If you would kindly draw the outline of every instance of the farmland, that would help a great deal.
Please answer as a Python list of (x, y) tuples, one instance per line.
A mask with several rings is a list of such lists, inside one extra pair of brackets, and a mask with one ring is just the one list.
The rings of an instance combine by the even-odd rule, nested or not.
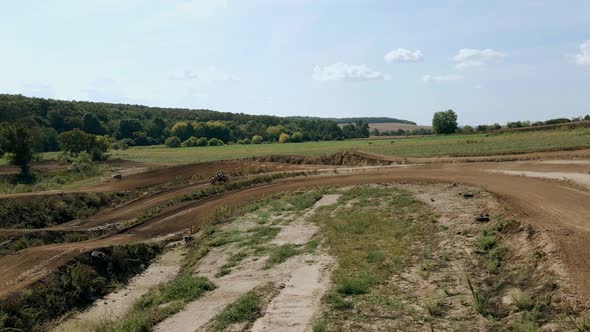
[[(313, 156), (328, 155), (343, 151), (355, 150), (390, 156), (403, 157), (477, 156), (503, 154), (514, 154), (541, 151), (582, 148), (590, 148), (590, 127), (567, 131), (563, 130), (516, 133), (507, 133), (499, 135), (488, 135), (484, 134), (439, 136), (397, 139), (393, 140), (355, 140), (276, 144), (244, 145), (227, 145), (219, 147), (168, 148), (163, 146), (145, 147), (139, 147), (111, 152), (114, 158), (142, 162), (160, 164), (171, 164), (203, 162), (270, 155), (294, 155)], [(45, 158), (55, 158), (55, 154), (49, 153)]]

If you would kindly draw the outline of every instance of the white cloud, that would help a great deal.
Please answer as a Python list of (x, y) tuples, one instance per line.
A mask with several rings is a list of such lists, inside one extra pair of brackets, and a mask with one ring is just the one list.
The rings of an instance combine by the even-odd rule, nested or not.
[(356, 65), (350, 65), (342, 62), (338, 62), (331, 65), (323, 66), (316, 65), (314, 68), (312, 77), (316, 80), (323, 81), (334, 81), (338, 80), (359, 81), (382, 80), (388, 80), (392, 77), (388, 74), (386, 74), (373, 70), (364, 64)]
[(586, 41), (580, 45), (580, 53), (575, 55), (575, 61), (578, 66), (590, 66), (590, 40)]
[(421, 50), (417, 50), (413, 51), (406, 49), (402, 48), (398, 48), (387, 53), (384, 57), (386, 62), (416, 62), (423, 61), (424, 57)]
[(489, 62), (495, 60), (502, 58), (506, 56), (505, 54), (491, 49), (484, 49), (480, 50), (476, 49), (462, 49), (452, 58), (457, 63), (455, 67), (457, 69), (465, 69), (479, 67), (483, 66)]
[(454, 81), (461, 80), (465, 77), (462, 75), (456, 75), (452, 74), (448, 75), (428, 75), (428, 74), (423, 76), (423, 78), (422, 78), (424, 82), (435, 82)]
[(208, 66), (208, 67), (189, 69), (184, 70), (181, 74), (173, 74), (169, 76), (169, 80), (188, 80), (211, 81), (232, 81), (239, 80), (238, 76), (220, 70), (214, 66)]

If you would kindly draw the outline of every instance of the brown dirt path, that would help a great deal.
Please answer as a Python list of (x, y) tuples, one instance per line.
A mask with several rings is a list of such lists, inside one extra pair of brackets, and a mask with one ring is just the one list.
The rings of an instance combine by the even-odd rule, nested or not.
[(271, 184), (234, 192), (191, 204), (181, 211), (175, 211), (158, 216), (147, 221), (143, 224), (124, 233), (96, 240), (74, 243), (52, 245), (30, 248), (0, 259), (0, 297), (4, 297), (10, 293), (26, 287), (77, 254), (102, 246), (149, 240), (155, 237), (185, 230), (192, 225), (203, 225), (209, 222), (212, 209), (219, 205), (238, 206), (277, 192), (331, 185), (355, 185), (359, 184), (418, 181), (460, 183), (475, 186), (484, 186), (489, 191), (497, 195), (510, 212), (520, 217), (522, 221), (531, 223), (548, 231), (561, 247), (566, 265), (581, 292), (590, 299), (590, 256), (579, 254), (590, 251), (590, 192), (564, 182), (491, 173), (479, 169), (458, 164), (412, 166), (411, 167), (374, 169), (362, 174), (353, 174), (311, 177), (283, 180)]

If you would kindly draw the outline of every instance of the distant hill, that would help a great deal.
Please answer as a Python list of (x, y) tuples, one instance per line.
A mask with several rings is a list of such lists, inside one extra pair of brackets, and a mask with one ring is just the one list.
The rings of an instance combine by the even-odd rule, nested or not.
[(339, 124), (354, 123), (359, 120), (369, 123), (395, 123), (412, 125), (416, 125), (416, 123), (411, 121), (387, 117), (363, 117), (341, 118), (331, 118), (309, 117), (290, 117), (288, 118), (307, 119), (317, 119), (330, 120), (335, 122)]

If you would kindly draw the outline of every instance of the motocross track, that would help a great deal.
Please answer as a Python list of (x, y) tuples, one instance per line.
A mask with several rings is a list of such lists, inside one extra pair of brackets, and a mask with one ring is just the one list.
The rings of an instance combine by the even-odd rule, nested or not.
[[(549, 172), (576, 172), (588, 175), (590, 164), (589, 160), (568, 160), (506, 163), (480, 162), (460, 159), (449, 163), (445, 161), (421, 165), (353, 167), (341, 171), (335, 168), (333, 172), (319, 175), (278, 180), (270, 184), (234, 191), (185, 204), (147, 220), (138, 226), (120, 233), (89, 241), (48, 245), (28, 248), (11, 255), (0, 258), (0, 298), (27, 287), (74, 257), (92, 249), (138, 241), (146, 241), (184, 231), (193, 226), (202, 226), (210, 222), (210, 213), (217, 206), (224, 205), (236, 207), (257, 199), (284, 191), (325, 186), (399, 182), (427, 182), (460, 183), (472, 186), (479, 186), (496, 195), (504, 206), (507, 214), (522, 222), (529, 223), (548, 233), (560, 247), (564, 261), (575, 284), (586, 299), (590, 299), (590, 256), (582, 254), (590, 251), (590, 189), (570, 182), (511, 175), (487, 171), (491, 169)], [(244, 161), (201, 164), (194, 166), (170, 167), (132, 176), (119, 182), (112, 182), (90, 189), (103, 191), (139, 188), (165, 182), (165, 179), (175, 179), (184, 168), (187, 176), (192, 171), (205, 168), (209, 174), (211, 170), (227, 169), (231, 164), (244, 166)], [(552, 157), (563, 158), (584, 157), (588, 155), (588, 149), (577, 154), (572, 151), (530, 155), (521, 155), (521, 160), (528, 160)], [(141, 201), (133, 201), (127, 213), (132, 214), (145, 208)], [(162, 202), (168, 194), (159, 193), (147, 198), (153, 203)], [(276, 164), (276, 169), (289, 170), (295, 166), (288, 164)], [(105, 217), (92, 226), (112, 220)], [(71, 230), (85, 223), (72, 223)], [(489, 159), (503, 157), (485, 157)], [(371, 158), (379, 159), (372, 154)], [(387, 161), (391, 158), (381, 158)]]

